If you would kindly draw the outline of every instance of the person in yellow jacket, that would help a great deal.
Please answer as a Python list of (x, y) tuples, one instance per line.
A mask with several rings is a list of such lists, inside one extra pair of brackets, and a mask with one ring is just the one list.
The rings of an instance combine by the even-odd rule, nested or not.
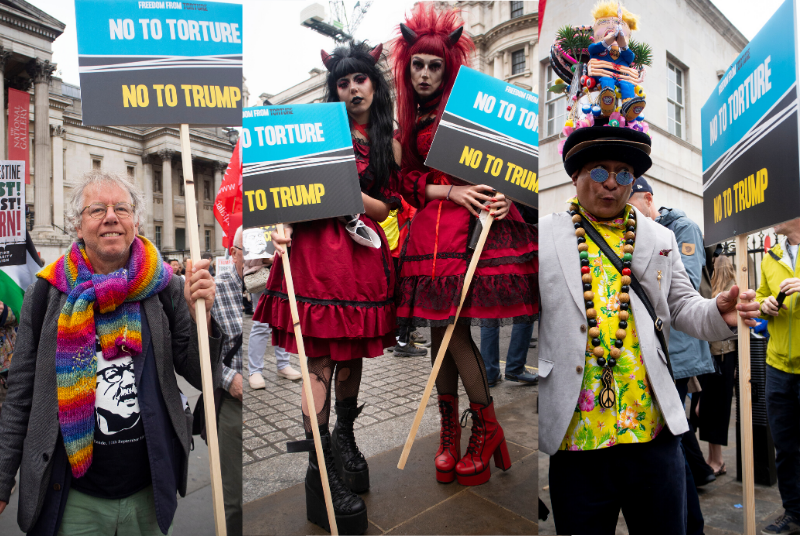
[[(800, 218), (774, 226), (775, 233), (787, 236), (783, 244), (778, 244), (770, 250), (761, 263), (761, 283), (755, 298), (761, 305), (762, 316), (768, 319), (769, 338), (767, 353), (766, 395), (768, 419), (775, 445), (778, 483), (785, 513), (762, 530), (762, 534), (800, 534), (800, 429), (800, 263), (798, 259), (798, 245), (800, 241)], [(785, 300), (780, 306), (776, 297), (782, 292), (786, 294)]]

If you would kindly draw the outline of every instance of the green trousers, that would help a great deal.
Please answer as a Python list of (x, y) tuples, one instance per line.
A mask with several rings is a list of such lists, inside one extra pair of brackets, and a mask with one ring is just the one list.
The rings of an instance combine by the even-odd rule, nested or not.
[[(74, 489), (70, 489), (58, 536), (163, 536), (156, 519), (155, 505), (152, 485), (124, 499), (106, 499), (94, 497), (80, 492)], [(171, 526), (167, 535), (173, 534)]]

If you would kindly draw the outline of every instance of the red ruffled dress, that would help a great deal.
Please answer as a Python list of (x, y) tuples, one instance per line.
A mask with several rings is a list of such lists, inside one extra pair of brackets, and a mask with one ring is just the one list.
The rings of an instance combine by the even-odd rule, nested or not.
[[(339, 219), (327, 219), (294, 224), (290, 259), (300, 321), (307, 357), (329, 356), (338, 361), (383, 355), (384, 348), (396, 345), (395, 272), (387, 239), (380, 225), (363, 213), (360, 219), (381, 237), (382, 244), (379, 249), (365, 247), (354, 242)], [(273, 344), (293, 353), (298, 353), (282, 263), (277, 261), (273, 266), (263, 295), (259, 301), (253, 319), (273, 326)], [(374, 180), (369, 169), (369, 144), (354, 138), (354, 148), (362, 191), (396, 208), (402, 204), (397, 190), (397, 175), (393, 173), (387, 186), (377, 193), (369, 193)]]
[[(404, 199), (411, 205), (419, 208), (400, 256), (397, 317), (401, 325), (444, 327), (451, 323), (458, 307), (471, 252), (466, 246), (477, 221), (466, 208), (446, 199), (425, 201), (426, 184), (464, 185), (468, 183), (433, 169), (423, 167), (415, 170), (404, 169), (401, 190)], [(534, 228), (525, 223), (513, 203), (506, 218), (493, 222), (459, 319), (459, 323), (491, 327), (516, 323), (532, 323), (538, 315), (538, 243)], [(433, 137), (433, 118), (417, 124), (417, 149), (423, 161), (429, 152)]]

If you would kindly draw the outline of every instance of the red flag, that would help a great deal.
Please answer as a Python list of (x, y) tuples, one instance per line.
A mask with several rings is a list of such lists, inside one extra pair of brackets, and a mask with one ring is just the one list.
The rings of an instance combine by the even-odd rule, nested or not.
[[(214, 203), (214, 215), (224, 232), (223, 246), (227, 248), (231, 247), (234, 233), (242, 221), (242, 166), (240, 144), (238, 140)], [(238, 224), (234, 225), (238, 220)]]
[(545, 11), (546, 4), (546, 0), (539, 0), (538, 13), (538, 33), (540, 36), (541, 32), (541, 29)]

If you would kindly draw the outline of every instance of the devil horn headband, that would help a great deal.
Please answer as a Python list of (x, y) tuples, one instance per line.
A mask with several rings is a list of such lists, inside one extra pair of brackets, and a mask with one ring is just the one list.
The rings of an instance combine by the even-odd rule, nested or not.
[(451, 47), (455, 45), (459, 40), (463, 32), (463, 25), (458, 28), (449, 34), (449, 43)]
[[(419, 36), (405, 24), (401, 23), (400, 28), (402, 36), (409, 45), (413, 45)], [(449, 34), (448, 39), (449, 46), (454, 46), (459, 40), (463, 32), (463, 25), (458, 28)]]
[(400, 28), (402, 36), (406, 42), (410, 45), (414, 44), (418, 37), (416, 33), (403, 23), (400, 23)]
[(379, 61), (381, 53), (382, 53), (383, 45), (384, 44), (380, 43), (374, 47), (369, 53), (372, 58), (373, 58), (375, 63)]
[(321, 50), (321, 55), (322, 61), (325, 67), (330, 71), (332, 67), (332, 56), (324, 50)]

